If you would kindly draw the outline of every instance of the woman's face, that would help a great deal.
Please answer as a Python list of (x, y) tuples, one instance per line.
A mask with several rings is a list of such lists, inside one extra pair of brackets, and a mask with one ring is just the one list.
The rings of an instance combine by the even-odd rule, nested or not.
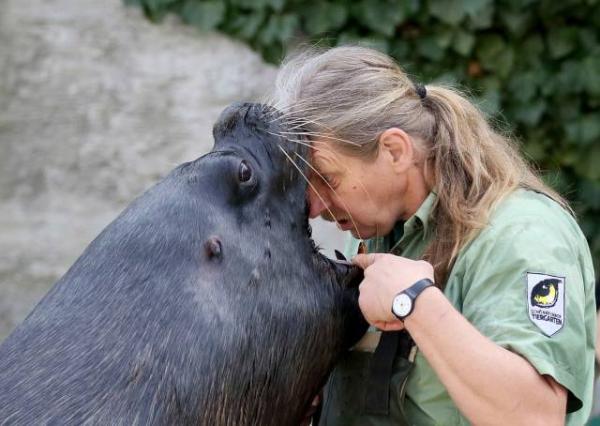
[(406, 179), (394, 171), (391, 160), (391, 155), (386, 149), (380, 149), (374, 159), (365, 160), (357, 157), (344, 154), (331, 143), (314, 141), (311, 150), (311, 164), (314, 170), (310, 170), (309, 179), (308, 197), (310, 205), (310, 218), (320, 216), (329, 221), (336, 221), (340, 229), (350, 231), (354, 237), (364, 239), (387, 234), (402, 215), (403, 211), (403, 196)]

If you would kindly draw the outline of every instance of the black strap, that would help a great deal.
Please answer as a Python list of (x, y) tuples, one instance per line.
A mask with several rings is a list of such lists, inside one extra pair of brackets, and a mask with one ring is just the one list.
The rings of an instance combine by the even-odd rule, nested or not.
[(400, 331), (382, 332), (380, 341), (371, 359), (369, 376), (367, 382), (368, 384), (365, 390), (365, 399), (364, 414), (374, 414), (385, 415), (389, 414), (389, 406), (390, 384), (393, 369), (394, 361), (397, 355), (408, 358), (413, 342), (408, 333), (404, 330)]
[(382, 332), (380, 341), (371, 359), (369, 375), (365, 392), (365, 405), (364, 410), (365, 414), (389, 414), (389, 402), (390, 380), (392, 372), (393, 362), (398, 348), (399, 336), (399, 332)]
[(414, 302), (421, 292), (425, 289), (429, 287), (434, 285), (433, 281), (427, 278), (425, 278), (416, 282), (404, 291), (407, 295), (409, 295)]

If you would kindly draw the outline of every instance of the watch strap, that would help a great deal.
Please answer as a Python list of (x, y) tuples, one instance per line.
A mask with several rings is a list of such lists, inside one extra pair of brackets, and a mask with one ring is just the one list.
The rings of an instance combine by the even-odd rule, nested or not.
[(418, 295), (424, 290), (429, 287), (434, 285), (431, 279), (426, 278), (418, 281), (402, 292), (409, 296), (413, 302), (413, 304)]

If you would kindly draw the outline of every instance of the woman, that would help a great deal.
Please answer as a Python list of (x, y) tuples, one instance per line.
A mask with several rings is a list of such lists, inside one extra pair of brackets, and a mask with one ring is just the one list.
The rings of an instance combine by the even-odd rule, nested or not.
[(310, 218), (321, 216), (361, 239), (368, 239), (369, 254), (357, 254), (353, 262), (365, 269), (359, 302), (365, 317), (374, 327), (335, 370), (325, 390), (321, 424), (333, 425), (534, 424), (584, 424), (591, 406), (595, 333), (592, 262), (587, 244), (566, 202), (540, 180), (521, 157), (509, 138), (493, 129), (473, 104), (454, 90), (434, 85), (415, 85), (395, 62), (385, 55), (366, 48), (342, 47), (319, 53), (304, 53), (285, 61), (278, 78), (275, 105), (284, 112), (299, 143), (307, 137), (311, 145), (310, 163)]

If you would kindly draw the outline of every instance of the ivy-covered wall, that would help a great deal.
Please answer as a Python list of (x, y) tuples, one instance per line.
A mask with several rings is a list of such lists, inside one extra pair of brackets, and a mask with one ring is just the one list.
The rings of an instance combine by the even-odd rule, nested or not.
[(598, 271), (600, 262), (600, 0), (341, 0), (319, 1), (282, 0), (124, 0), (129, 4), (141, 5), (149, 19), (159, 21), (168, 13), (177, 14), (186, 22), (203, 30), (219, 30), (244, 41), (260, 52), (267, 61), (277, 63), (288, 49), (299, 41), (317, 41), (322, 45), (360, 43), (375, 47), (393, 56), (417, 79), (424, 83), (436, 80), (452, 81), (471, 92), (487, 112), (510, 127), (523, 143), (523, 150), (543, 171), (548, 182), (568, 197), (578, 213), (580, 223), (590, 243)]

